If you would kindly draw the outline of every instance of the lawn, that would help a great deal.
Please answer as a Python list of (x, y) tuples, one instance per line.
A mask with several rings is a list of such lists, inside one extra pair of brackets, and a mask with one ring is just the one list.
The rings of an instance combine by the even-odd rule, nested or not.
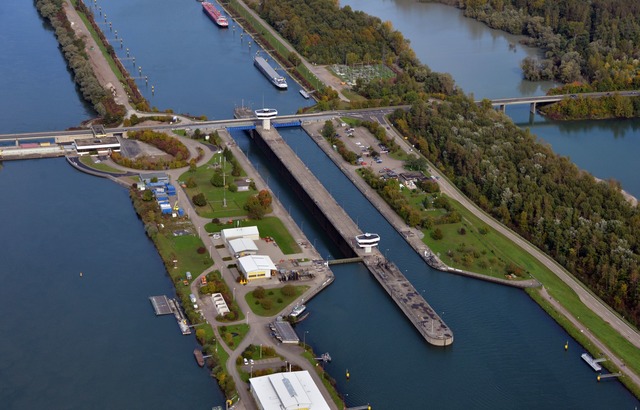
[(239, 345), (246, 336), (250, 328), (248, 324), (236, 324), (234, 325), (219, 326), (218, 329), (220, 335), (222, 339), (227, 346), (233, 350)]
[(196, 250), (204, 245), (200, 238), (194, 235), (175, 236), (167, 230), (156, 235), (155, 241), (160, 253), (170, 261), (177, 261), (174, 268), (168, 267), (168, 272), (176, 286), (176, 290), (180, 296), (190, 293), (189, 286), (185, 286), (180, 282), (186, 278), (186, 272), (191, 272), (192, 278), (196, 278), (203, 271), (214, 264), (207, 252), (200, 254)]
[(240, 176), (236, 177), (231, 175), (232, 168), (231, 164), (222, 160), (222, 154), (215, 154), (210, 161), (206, 164), (197, 168), (194, 172), (188, 171), (180, 176), (180, 180), (186, 183), (191, 177), (196, 184), (195, 188), (186, 188), (187, 195), (191, 198), (196, 194), (203, 193), (207, 199), (208, 205), (203, 207), (194, 207), (199, 215), (208, 218), (220, 218), (245, 216), (248, 212), (243, 208), (249, 197), (257, 194), (257, 191), (232, 192), (227, 189), (213, 186), (210, 181), (216, 169), (224, 166), (224, 171), (227, 186), (232, 183), (237, 179), (247, 179), (246, 173), (242, 170)]
[(261, 237), (272, 237), (278, 245), (280, 249), (285, 255), (297, 253), (301, 252), (301, 249), (295, 240), (288, 231), (280, 219), (275, 217), (267, 217), (260, 220), (246, 220), (246, 219), (235, 221), (235, 223), (219, 224), (209, 223), (205, 225), (206, 232), (219, 232), (224, 229), (235, 227), (257, 226)]
[(93, 158), (89, 156), (85, 155), (80, 157), (80, 161), (85, 165), (91, 168), (101, 171), (117, 174), (124, 174), (124, 171), (119, 170), (101, 162), (99, 163), (94, 162)]
[[(266, 289), (266, 294), (264, 298), (259, 300), (254, 297), (254, 293), (250, 292), (246, 294), (245, 299), (255, 315), (265, 317), (277, 315), (287, 306), (302, 295), (310, 286), (301, 285), (299, 286), (294, 286), (295, 290), (295, 294), (291, 296), (286, 296), (281, 291), (283, 287)], [(267, 304), (271, 303), (271, 309), (265, 309), (263, 303), (260, 302), (264, 300), (268, 300)]]

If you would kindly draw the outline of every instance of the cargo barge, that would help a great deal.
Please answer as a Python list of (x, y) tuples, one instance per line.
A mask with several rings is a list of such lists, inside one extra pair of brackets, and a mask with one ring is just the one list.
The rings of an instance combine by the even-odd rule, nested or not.
[(286, 80), (283, 76), (279, 75), (276, 71), (263, 57), (256, 55), (254, 58), (254, 64), (271, 82), (275, 86), (280, 89), (287, 89), (288, 87)]
[(203, 2), (202, 5), (204, 13), (214, 22), (220, 27), (224, 28), (228, 27), (228, 22), (227, 18), (223, 15), (221, 13), (212, 3), (207, 2)]

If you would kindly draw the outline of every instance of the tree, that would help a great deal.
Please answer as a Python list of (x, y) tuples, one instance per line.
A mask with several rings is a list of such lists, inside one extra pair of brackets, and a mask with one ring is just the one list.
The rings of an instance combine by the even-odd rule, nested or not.
[(258, 286), (258, 287), (254, 289), (252, 293), (254, 298), (257, 299), (262, 299), (266, 296), (266, 292), (264, 288), (262, 286)]
[(257, 196), (258, 200), (265, 210), (270, 208), (270, 207), (272, 203), (272, 197), (269, 191), (265, 189), (264, 189), (259, 192)]
[(326, 120), (324, 125), (321, 131), (322, 136), (327, 139), (333, 138), (336, 132), (335, 128), (332, 121), (328, 120)]
[(207, 204), (207, 201), (205, 195), (202, 193), (201, 193), (194, 195), (192, 198), (193, 204), (200, 207), (208, 205)]
[(147, 189), (147, 190), (144, 191), (142, 197), (143, 201), (152, 201), (153, 199), (153, 195), (152, 191)]
[(249, 218), (258, 220), (263, 218), (266, 213), (265, 209), (259, 201), (257, 196), (251, 196), (247, 201), (245, 205), (245, 210), (247, 210)]
[(440, 228), (436, 228), (431, 234), (431, 237), (435, 240), (439, 240), (443, 239), (444, 235), (441, 229)]
[(210, 181), (213, 186), (218, 187), (223, 187), (224, 185), (224, 178), (223, 171), (220, 169), (216, 169)]
[(286, 284), (281, 290), (282, 295), (285, 296), (293, 296), (296, 294), (296, 290), (294, 286), (289, 284)]

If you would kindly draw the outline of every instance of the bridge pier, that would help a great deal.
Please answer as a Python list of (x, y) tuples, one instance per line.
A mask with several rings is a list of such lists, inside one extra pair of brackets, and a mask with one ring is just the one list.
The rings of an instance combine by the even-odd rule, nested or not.
[(537, 104), (536, 102), (532, 102), (530, 105), (530, 112), (533, 114), (537, 113), (536, 112), (536, 104)]
[(506, 104), (503, 104), (499, 105), (499, 110), (504, 113), (506, 113)]
[(15, 141), (15, 145), (16, 147), (19, 146), (19, 141), (17, 138)]

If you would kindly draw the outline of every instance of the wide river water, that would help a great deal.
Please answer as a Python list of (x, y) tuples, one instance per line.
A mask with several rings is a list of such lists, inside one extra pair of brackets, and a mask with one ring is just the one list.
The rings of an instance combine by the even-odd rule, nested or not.
[[(131, 208), (126, 191), (109, 182), (77, 173), (62, 160), (7, 162), (0, 173), (6, 224), (0, 234), (2, 240), (0, 306), (7, 313), (0, 320), (3, 336), (0, 345), (0, 401), (10, 408), (207, 408), (222, 403), (222, 396), (205, 371), (195, 367), (191, 354), (195, 339), (181, 336), (173, 319), (154, 317), (147, 296), (172, 292), (164, 267)], [(449, 349), (429, 347), (361, 265), (336, 266), (336, 282), (308, 305), (312, 317), (300, 325), (300, 332), (307, 331), (306, 340), (319, 352), (329, 351), (334, 360), (327, 368), (350, 406), (370, 403), (378, 409), (417, 408), (526, 408), (633, 408), (639, 404), (618, 382), (595, 383), (595, 375), (580, 359), (581, 348), (521, 291), (431, 271), (412, 251), (301, 130), (285, 130), (282, 135), (364, 230), (380, 232), (384, 240), (381, 246), (454, 330), (456, 341)], [(252, 65), (247, 36), (239, 37), (240, 28), (221, 31), (207, 20), (196, 1), (114, 0), (101, 5), (157, 89), (155, 97), (143, 88), (155, 106), (217, 118), (230, 117), (233, 106), (242, 102), (278, 108), (281, 112), (293, 112), (304, 103), (292, 81), (288, 92), (277, 92)], [(76, 93), (50, 31), (40, 20), (31, 5), (12, 0), (13, 6), (0, 13), (0, 24), (14, 54), (1, 60), (3, 72), (17, 78), (3, 83), (10, 96), (38, 95), (42, 107), (30, 106), (28, 97), (21, 105), (3, 102), (5, 119), (0, 132), (47, 130), (75, 125), (91, 115)], [(500, 56), (509, 62), (508, 38), (460, 16), (456, 9), (442, 8), (440, 14), (424, 13), (422, 37), (410, 38), (421, 58), (436, 70), (452, 72), (461, 86), (479, 96), (491, 86), (489, 73), (479, 71), (477, 88), (458, 79), (455, 69), (437, 66), (419, 52), (419, 42), (439, 32), (428, 28), (465, 24), (475, 24), (469, 35), (451, 36), (449, 50), (463, 49), (472, 40), (478, 44), (478, 53), (468, 55), (467, 65), (480, 68), (490, 44), (508, 41)], [(322, 254), (339, 258), (332, 246), (244, 134), (233, 135)], [(61, 91), (44, 92), (36, 81), (18, 81), (39, 75), (52, 75)], [(387, 13), (413, 6), (411, 2), (361, 2), (388, 8)], [(527, 84), (527, 92), (540, 93), (545, 85)], [(17, 44), (30, 37), (31, 53), (27, 53)], [(519, 95), (522, 85), (504, 91), (504, 95)], [(15, 72), (13, 59), (19, 59), (22, 70)], [(410, 29), (409, 16), (406, 25), (394, 21), (394, 26)], [(563, 350), (564, 341), (570, 340), (569, 353)], [(347, 383), (344, 376), (347, 367), (352, 377)], [(501, 68), (503, 61), (497, 58), (495, 68)], [(459, 66), (453, 54), (450, 63)]]

